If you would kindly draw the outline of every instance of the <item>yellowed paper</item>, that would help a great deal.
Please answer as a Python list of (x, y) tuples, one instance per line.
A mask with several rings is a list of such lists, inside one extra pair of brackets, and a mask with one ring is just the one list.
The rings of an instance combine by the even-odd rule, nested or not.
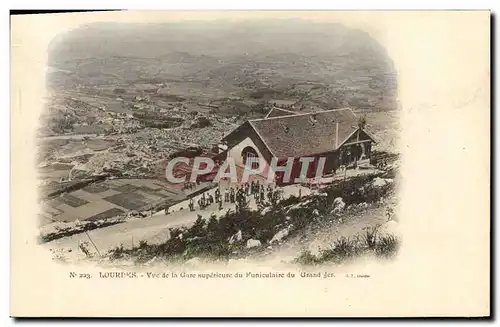
[[(12, 174), (11, 253), (11, 316), (166, 317), (222, 316), (353, 317), (486, 316), (490, 315), (490, 13), (486, 11), (309, 11), (114, 12), (12, 16), (11, 21), (11, 170)], [(189, 213), (186, 200), (169, 208), (168, 214), (158, 209), (159, 217), (149, 208), (142, 219), (130, 213), (173, 196), (154, 189), (154, 183), (137, 176), (134, 190), (127, 190), (123, 177), (105, 191), (80, 187), (43, 199), (43, 186), (67, 183), (92, 176), (128, 161), (133, 174), (143, 174), (137, 163), (150, 173), (167, 145), (205, 144), (216, 133), (227, 135), (246, 120), (265, 119), (266, 111), (254, 114), (260, 103), (296, 110), (328, 110), (349, 107), (359, 116), (366, 114), (366, 129), (374, 135), (373, 151), (388, 150), (399, 155), (396, 177), (376, 177), (380, 180), (398, 180), (393, 197), (361, 205), (312, 213), (304, 228), (298, 228), (292, 211), (286, 211), (295, 225), (271, 226), (272, 233), (262, 227), (216, 244), (232, 250), (214, 261), (184, 252), (179, 263), (162, 259), (164, 247), (134, 266), (139, 250), (129, 257), (115, 249), (121, 245), (126, 249), (164, 243), (173, 233), (168, 229), (193, 223), (198, 213), (208, 220), (212, 212), (223, 213), (214, 207)], [(377, 224), (386, 226), (389, 219), (401, 244), (394, 259), (378, 259), (366, 254), (340, 264), (327, 260), (316, 265), (300, 265), (295, 259), (318, 244), (325, 249), (346, 234), (352, 240)], [(127, 127), (122, 123), (145, 119), (136, 112), (150, 112), (182, 118), (182, 126), (163, 133), (151, 126)], [(74, 231), (90, 221), (107, 222), (98, 214), (113, 209), (127, 221), (78, 232)], [(265, 136), (256, 130), (271, 153), (281, 150), (269, 141), (274, 135), (290, 133), (291, 124)], [(310, 182), (299, 195), (315, 201), (322, 197)], [(339, 183), (363, 171), (357, 166), (335, 174)], [(213, 126), (197, 129), (189, 124), (201, 115), (210, 118)], [(382, 74), (370, 58), (393, 68), (392, 75)], [(88, 126), (104, 126), (100, 136), (87, 135)], [(51, 143), (53, 154), (40, 159), (41, 147)], [(251, 107), (251, 118), (232, 110)], [(387, 93), (390, 76), (394, 76), (394, 94)], [(312, 126), (322, 120), (309, 112)], [(253, 92), (273, 90), (262, 98)], [(162, 165), (155, 179), (164, 178)], [(48, 230), (59, 236), (49, 241)], [(113, 261), (109, 249), (121, 259)], [(379, 164), (373, 170), (388, 171)]]

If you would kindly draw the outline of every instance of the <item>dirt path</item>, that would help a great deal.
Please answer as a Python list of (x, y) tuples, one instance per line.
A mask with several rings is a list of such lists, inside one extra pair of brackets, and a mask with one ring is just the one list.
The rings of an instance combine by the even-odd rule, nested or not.
[(375, 207), (370, 207), (363, 211), (344, 215), (342, 221), (335, 220), (327, 221), (320, 226), (308, 231), (306, 230), (295, 236), (289, 239), (282, 245), (276, 246), (262, 254), (258, 255), (258, 258), (267, 262), (289, 262), (296, 258), (303, 250), (308, 250), (315, 254), (319, 253), (319, 249), (330, 248), (335, 240), (341, 237), (351, 237), (363, 232), (366, 227), (373, 227), (387, 221), (385, 214), (385, 206), (380, 205)]

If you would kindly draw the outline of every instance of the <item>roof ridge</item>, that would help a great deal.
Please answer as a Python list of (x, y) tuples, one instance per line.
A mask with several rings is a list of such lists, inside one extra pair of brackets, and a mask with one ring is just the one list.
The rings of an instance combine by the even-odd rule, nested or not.
[(314, 112), (302, 113), (298, 113), (291, 115), (281, 116), (264, 118), (260, 118), (248, 120), (250, 122), (260, 121), (273, 119), (288, 118), (292, 117), (309, 115), (327, 113), (335, 111), (348, 110), (350, 110), (354, 115), (354, 110), (353, 112), (352, 108), (346, 108), (333, 109), (320, 111)]
[(273, 106), (273, 108), (271, 110), (275, 109), (291, 113), (296, 114), (298, 113), (295, 111), (289, 110), (275, 106)]
[(273, 105), (269, 111), (264, 118), (267, 119), (273, 117), (269, 117), (274, 110), (278, 110), (286, 113), (297, 114), (297, 112), (281, 108), (278, 107)]

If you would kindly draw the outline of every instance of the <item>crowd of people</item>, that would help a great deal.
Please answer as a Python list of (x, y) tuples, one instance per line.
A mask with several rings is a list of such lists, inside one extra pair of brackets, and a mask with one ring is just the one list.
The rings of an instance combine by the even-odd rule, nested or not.
[[(204, 210), (213, 203), (217, 203), (220, 210), (222, 209), (224, 203), (228, 203), (235, 204), (237, 208), (247, 205), (251, 197), (253, 197), (256, 203), (263, 205), (269, 203), (274, 204), (283, 198), (283, 190), (270, 184), (265, 185), (260, 183), (259, 181), (252, 181), (251, 183), (247, 183), (222, 189), (220, 185), (216, 189), (205, 192), (197, 199), (196, 203), (200, 210)], [(189, 204), (189, 211), (195, 211), (195, 200), (190, 197)]]

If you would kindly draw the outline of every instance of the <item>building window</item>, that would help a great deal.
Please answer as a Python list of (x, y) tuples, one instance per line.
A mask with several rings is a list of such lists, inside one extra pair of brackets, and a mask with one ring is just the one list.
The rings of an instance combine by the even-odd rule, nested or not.
[(245, 147), (242, 152), (243, 162), (244, 166), (249, 168), (252, 169), (257, 169), (259, 166), (259, 157), (255, 149), (251, 147)]

